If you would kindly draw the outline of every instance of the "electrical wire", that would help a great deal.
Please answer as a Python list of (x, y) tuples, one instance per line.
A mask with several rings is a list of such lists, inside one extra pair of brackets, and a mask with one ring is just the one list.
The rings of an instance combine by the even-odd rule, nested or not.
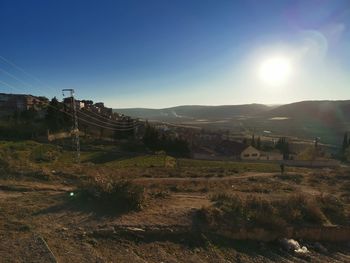
[(0, 55), (0, 59), (9, 65), (21, 72), (25, 74), (25, 75), (39, 83), (40, 83), (48, 88), (55, 94), (56, 92), (56, 90), (50, 86), (46, 84), (38, 78), (32, 74), (28, 72), (13, 62), (6, 58)]
[(91, 113), (100, 118), (105, 119), (116, 124), (119, 124), (118, 121), (112, 120), (102, 115), (100, 115), (97, 113), (95, 113), (95, 112), (85, 108), (82, 109), (86, 112), (87, 112)]
[(130, 126), (134, 125), (133, 124), (129, 125), (129, 124), (126, 125), (120, 122), (118, 123), (109, 123), (105, 121), (103, 121), (95, 117), (93, 117), (87, 114), (83, 111), (82, 110), (78, 110), (76, 111), (85, 116), (86, 116), (91, 119), (95, 120), (99, 122), (110, 126), (114, 126), (118, 128), (120, 127), (122, 128)]
[[(80, 111), (81, 113), (89, 118), (96, 120), (99, 122), (104, 124), (107, 125), (119, 128), (127, 128), (133, 126), (131, 125), (125, 125), (122, 123), (113, 121), (103, 116), (97, 114), (91, 111), (88, 111), (94, 114), (98, 115), (99, 118), (103, 118), (109, 121), (108, 123), (100, 120), (82, 112), (83, 111)], [(0, 59), (1, 59), (10, 65), (19, 70), (28, 76), (41, 83), (42, 83), (42, 81), (36, 77), (26, 71), (25, 70), (14, 63), (5, 58), (1, 56), (0, 55)], [(1, 71), (12, 78), (25, 85), (28, 86), (35, 88), (34, 86), (23, 81), (12, 74), (3, 69), (0, 68), (0, 72)], [(110, 123), (113, 122), (113, 125)]]
[[(80, 110), (80, 113), (88, 117), (89, 118), (93, 119), (99, 122), (104, 124), (105, 125), (111, 126), (119, 128), (128, 128), (132, 127), (133, 124), (129, 125), (124, 125), (123, 123), (117, 122), (119, 123), (115, 122), (109, 123), (105, 121), (101, 121), (101, 120), (84, 113), (84, 112)], [(29, 86), (34, 88), (32, 85), (25, 82), (8, 72), (7, 71), (0, 68), (0, 71), (4, 73), (12, 78), (16, 80), (24, 85)], [(104, 118), (106, 119), (110, 121), (110, 120), (105, 117)], [(90, 111), (88, 112), (95, 113), (91, 111)], [(101, 117), (103, 116), (100, 116), (97, 114), (100, 118)]]
[[(105, 126), (88, 121), (80, 117), (77, 119), (83, 122), (88, 123), (95, 126), (102, 128), (111, 130), (116, 131), (130, 131), (135, 129), (135, 127), (140, 126), (142, 125), (140, 124), (136, 125), (131, 128), (124, 128), (126, 129), (118, 128), (113, 128)], [(47, 106), (52, 108), (65, 114), (73, 118), (73, 115), (63, 110), (57, 108), (49, 104)], [(15, 90), (20, 90), (12, 85), (0, 80), (0, 83), (9, 87)], [(43, 100), (42, 100), (37, 97), (31, 95), (27, 95), (29, 96), (43, 103)], [(45, 101), (44, 103), (46, 103)]]

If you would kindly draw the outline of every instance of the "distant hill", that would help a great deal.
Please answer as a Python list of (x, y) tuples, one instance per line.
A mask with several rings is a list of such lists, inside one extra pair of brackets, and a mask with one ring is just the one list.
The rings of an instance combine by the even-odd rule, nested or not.
[(259, 104), (247, 104), (245, 105), (234, 105), (212, 106), (206, 106), (194, 105), (182, 106), (160, 109), (137, 108), (121, 109), (114, 109), (115, 112), (121, 113), (129, 116), (155, 120), (165, 120), (169, 121), (175, 119), (187, 121), (185, 120), (205, 119), (214, 120), (231, 118), (241, 116), (250, 116), (267, 111), (271, 109), (271, 107), (265, 105)]
[(343, 101), (305, 101), (283, 105), (269, 111), (257, 115), (255, 120), (259, 120), (261, 128), (269, 129), (277, 133), (306, 138), (321, 137), (321, 141), (340, 145), (344, 132), (350, 131), (350, 100), (345, 100)]
[(166, 121), (193, 125), (205, 128), (216, 129), (227, 129), (239, 133), (249, 134), (253, 133), (258, 134), (264, 134), (267, 130), (271, 135), (284, 136), (291, 136), (309, 139), (320, 137), (322, 142), (337, 144), (341, 143), (344, 132), (350, 131), (350, 100), (342, 101), (304, 101), (277, 106), (268, 106), (261, 104), (231, 105), (219, 106), (183, 106), (161, 109), (147, 109), (143, 108), (121, 109), (115, 109), (114, 111), (127, 115), (140, 118), (158, 121)]
[(303, 121), (319, 121), (325, 124), (333, 124), (341, 122), (350, 122), (350, 100), (345, 100), (343, 101), (306, 101), (298, 102), (280, 106), (276, 108), (260, 114), (261, 116), (272, 117), (287, 117), (291, 119), (295, 119)]

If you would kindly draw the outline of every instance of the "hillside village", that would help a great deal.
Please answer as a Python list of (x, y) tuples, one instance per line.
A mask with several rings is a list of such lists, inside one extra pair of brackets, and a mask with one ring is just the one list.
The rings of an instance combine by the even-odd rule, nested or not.
[(350, 263), (350, 100), (349, 96), (350, 70), (350, 0), (306, 0), (163, 1), (88, 1), (84, 0), (38, 1), (0, 0), (0, 10), (0, 263), (294, 263)]
[[(206, 129), (161, 122), (152, 122), (152, 127), (158, 131), (158, 138), (166, 137), (187, 142), (191, 157), (195, 159), (216, 160), (268, 161), (278, 161), (287, 160), (294, 162), (299, 161), (300, 166), (311, 161), (316, 165), (334, 166), (338, 163), (332, 160), (334, 150), (325, 145), (318, 143), (292, 139), (280, 142), (286, 138), (249, 135), (235, 135), (232, 139), (232, 134), (227, 130)], [(46, 130), (41, 127), (36, 135), (37, 139), (42, 140), (46, 137), (48, 141), (60, 140), (71, 137), (71, 130), (73, 114), (72, 101), (71, 97), (64, 98), (63, 102), (58, 102), (55, 98), (51, 100), (44, 97), (20, 94), (7, 94), (1, 93), (0, 98), (1, 118), (9, 120), (14, 116), (29, 112), (34, 113), (32, 121), (39, 124), (44, 122), (47, 115), (51, 113), (50, 119), (56, 118), (58, 123), (48, 124)], [(103, 102), (95, 103), (91, 100), (74, 100), (78, 119), (81, 136), (105, 140), (125, 139), (130, 138), (142, 140), (147, 122), (143, 121), (114, 112), (112, 108), (105, 107)], [(161, 151), (163, 147), (153, 148)]]
[[(0, 235), (7, 237), (0, 241), (0, 253), (9, 263), (14, 258), (19, 262), (77, 262), (121, 262), (125, 262), (125, 254), (132, 263), (141, 259), (156, 262), (177, 258), (173, 262), (183, 262), (184, 257), (196, 262), (208, 262), (221, 257), (217, 262), (227, 262), (222, 255), (233, 260), (244, 258), (243, 262), (256, 261), (256, 253), (260, 253), (258, 262), (284, 261), (305, 262), (330, 262), (335, 258), (344, 263), (349, 257), (349, 249), (346, 245), (350, 235), (349, 168), (345, 159), (336, 158), (328, 146), (316, 141), (299, 140), (292, 137), (272, 137), (255, 134), (238, 134), (225, 130), (206, 129), (171, 123), (142, 121), (115, 112), (103, 104), (87, 100), (75, 101), (78, 120), (81, 145), (79, 159), (76, 158), (76, 149), (70, 138), (77, 134), (72, 128), (73, 112), (72, 97), (61, 101), (28, 95), (1, 94), (0, 143)], [(350, 142), (346, 133), (340, 150), (344, 153), (350, 152)], [(267, 250), (272, 251), (276, 260), (265, 254)]]

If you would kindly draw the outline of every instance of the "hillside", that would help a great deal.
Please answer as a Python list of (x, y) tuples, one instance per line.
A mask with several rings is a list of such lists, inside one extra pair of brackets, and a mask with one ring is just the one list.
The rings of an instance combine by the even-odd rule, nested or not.
[(342, 122), (350, 122), (350, 100), (338, 101), (326, 101), (306, 101), (298, 102), (280, 106), (276, 108), (270, 110), (261, 114), (262, 116), (271, 117), (287, 117), (289, 118), (307, 121), (312, 120), (317, 120), (322, 122), (325, 124), (332, 124)]
[(320, 136), (323, 142), (335, 144), (339, 144), (345, 131), (350, 130), (350, 100), (342, 101), (304, 101), (278, 106), (268, 106), (261, 104), (231, 105), (219, 106), (180, 106), (171, 108), (159, 109), (147, 109), (143, 108), (125, 109), (115, 109), (114, 111), (132, 116), (151, 120), (176, 122), (185, 124), (189, 124), (205, 128), (216, 129), (228, 129), (234, 132), (240, 132), (261, 134), (265, 131), (270, 131), (272, 135), (294, 136), (307, 139), (312, 139)]
[(233, 105), (211, 106), (190, 105), (173, 107), (169, 108), (159, 109), (137, 108), (118, 109), (114, 109), (115, 112), (121, 113), (129, 116), (155, 120), (167, 120), (180, 119), (184, 120), (203, 119), (225, 119), (240, 116), (250, 116), (255, 115), (259, 113), (267, 111), (271, 109), (270, 107), (262, 104), (246, 104), (244, 105)]
[(343, 134), (350, 129), (350, 100), (344, 101), (305, 101), (284, 105), (266, 112), (260, 114), (256, 116), (259, 121), (263, 123), (265, 127), (288, 135), (292, 134), (296, 136), (312, 138), (313, 137), (321, 137), (322, 140), (330, 143), (339, 144), (341, 141)]

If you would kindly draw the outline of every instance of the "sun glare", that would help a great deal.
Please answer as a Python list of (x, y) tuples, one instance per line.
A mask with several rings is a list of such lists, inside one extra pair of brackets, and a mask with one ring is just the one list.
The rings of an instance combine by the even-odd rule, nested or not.
[(280, 56), (281, 57), (272, 57), (265, 60), (261, 62), (259, 69), (259, 77), (267, 84), (271, 86), (279, 86), (286, 83), (291, 73), (292, 69), (290, 60), (288, 58)]

